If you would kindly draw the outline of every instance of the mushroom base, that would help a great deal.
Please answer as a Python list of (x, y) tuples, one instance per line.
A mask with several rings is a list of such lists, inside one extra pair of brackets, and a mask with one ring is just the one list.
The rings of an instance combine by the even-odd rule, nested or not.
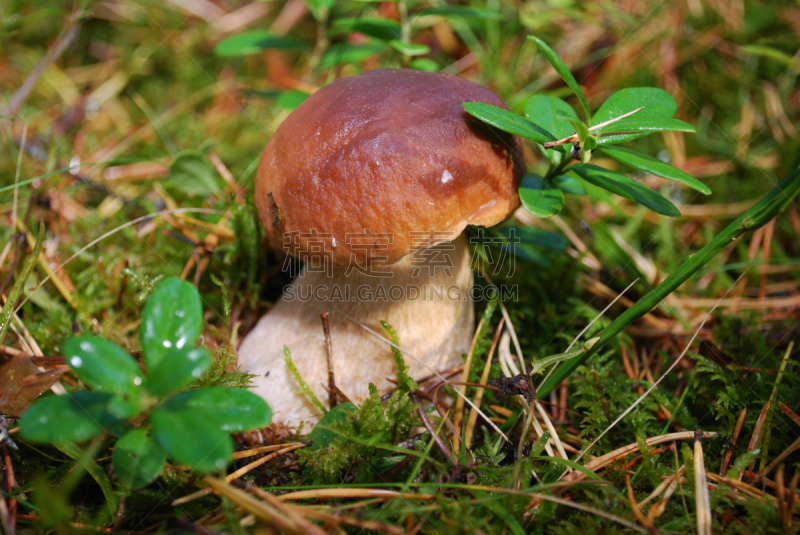
[(387, 321), (397, 332), (410, 375), (417, 379), (462, 363), (462, 355), (468, 351), (474, 329), (474, 307), (469, 295), (473, 280), (466, 238), (462, 234), (455, 241), (438, 245), (417, 256), (428, 261), (413, 260), (410, 255), (396, 264), (372, 269), (392, 274), (378, 277), (353, 271), (348, 278), (346, 269), (334, 268), (332, 274), (309, 271), (305, 266), (272, 310), (262, 318), (240, 345), (238, 362), (242, 369), (256, 375), (253, 391), (267, 400), (274, 412), (274, 420), (293, 426), (313, 426), (322, 415), (306, 396), (297, 393), (300, 388), (286, 366), (283, 346), (290, 348), (293, 362), (303, 379), (324, 404), (328, 405), (328, 372), (327, 355), (320, 313), (328, 311), (336, 386), (357, 405), (369, 395), (369, 383), (375, 384), (382, 393), (394, 387), (388, 379), (397, 377), (390, 345), (364, 329), (358, 322), (385, 337), (380, 321)]

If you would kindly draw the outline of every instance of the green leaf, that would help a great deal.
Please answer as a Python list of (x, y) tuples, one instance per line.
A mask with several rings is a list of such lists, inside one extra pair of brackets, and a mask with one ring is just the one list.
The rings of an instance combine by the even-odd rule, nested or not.
[(560, 175), (552, 179), (555, 185), (564, 192), (576, 195), (586, 195), (587, 193), (585, 188), (582, 183), (573, 177), (568, 175)]
[(539, 246), (556, 250), (564, 250), (568, 245), (568, 241), (562, 235), (539, 228), (514, 225), (496, 227), (490, 229), (494, 235), (507, 240), (519, 240), (519, 243)]
[(600, 145), (611, 144), (617, 144), (646, 136), (656, 132), (671, 131), (676, 131), (694, 133), (696, 129), (687, 123), (676, 119), (637, 119), (635, 115), (630, 118), (622, 120), (608, 127), (607, 132), (597, 140)]
[(345, 422), (348, 414), (353, 412), (357, 409), (351, 402), (346, 402), (337, 405), (323, 416), (314, 428), (309, 436), (309, 440), (314, 441), (310, 448), (312, 450), (317, 450), (326, 448), (331, 445), (334, 441), (340, 437), (332, 428), (335, 424)]
[(214, 53), (220, 57), (229, 57), (256, 54), (264, 50), (271, 49), (291, 49), (304, 50), (308, 47), (303, 43), (290, 38), (274, 35), (267, 31), (263, 30), (250, 30), (226, 38), (222, 40), (215, 46)]
[(210, 166), (206, 157), (199, 152), (193, 151), (183, 151), (176, 155), (169, 167), (169, 175), (176, 188), (190, 195), (205, 196), (216, 194), (221, 191), (215, 180), (215, 172)]
[(616, 194), (639, 203), (661, 214), (674, 217), (680, 216), (680, 212), (672, 203), (649, 188), (625, 175), (618, 173), (590, 164), (579, 164), (572, 167), (571, 170), (590, 183)]
[(520, 199), (527, 210), (534, 216), (546, 218), (557, 214), (563, 207), (565, 200), (563, 192), (557, 188), (549, 181), (533, 173), (528, 173), (522, 179), (519, 190)]
[(321, 18), (323, 13), (329, 12), (331, 8), (336, 4), (336, 0), (304, 0), (315, 19), (319, 22)]
[(524, 244), (513, 247), (510, 251), (514, 256), (531, 262), (539, 266), (547, 269), (552, 268), (552, 262), (543, 254), (531, 246)]
[(112, 397), (107, 406), (108, 412), (115, 416), (126, 420), (136, 416), (143, 410), (141, 390), (136, 390), (131, 392), (122, 394), (117, 394)]
[(114, 448), (112, 459), (117, 477), (122, 484), (129, 489), (136, 489), (151, 483), (161, 472), (166, 463), (166, 453), (153, 438), (149, 429), (139, 428), (130, 431), (123, 435), (117, 442)]
[(211, 356), (207, 350), (202, 348), (185, 347), (181, 349), (169, 352), (166, 356), (149, 370), (147, 388), (151, 395), (160, 397), (180, 389), (200, 377), (212, 362)]
[(600, 151), (631, 167), (650, 173), (657, 176), (682, 183), (708, 196), (711, 192), (710, 188), (695, 178), (681, 170), (662, 161), (645, 154), (621, 147), (609, 146), (605, 146)]
[(121, 420), (108, 413), (107, 406), (112, 397), (111, 394), (87, 391), (81, 391), (66, 395), (52, 396), (38, 400), (25, 411), (20, 420), (20, 425), (22, 437), (33, 442), (63, 443), (68, 442), (82, 442), (119, 423)]
[(525, 110), (526, 118), (533, 122), (560, 139), (565, 138), (573, 134), (574, 130), (571, 127), (568, 118), (578, 119), (577, 114), (571, 106), (561, 99), (545, 95), (533, 95), (525, 102)]
[[(631, 116), (630, 119), (672, 119), (677, 111), (677, 104), (672, 96), (662, 89), (646, 87), (624, 89), (616, 92), (609, 97), (594, 114), (592, 125), (600, 124), (633, 111), (641, 107), (645, 108)], [(602, 130), (613, 132), (622, 131), (617, 123), (613, 123)]]
[(471, 115), (496, 128), (541, 143), (557, 140), (552, 134), (535, 124), (509, 111), (499, 107), (479, 102), (465, 102), (463, 105), (464, 109)]
[(428, 58), (415, 58), (410, 63), (410, 67), (419, 70), (429, 72), (438, 72), (440, 69), (439, 65), (433, 60)]
[(126, 351), (111, 342), (96, 336), (88, 335), (69, 338), (63, 346), (63, 352), (66, 362), (74, 372), (83, 382), (99, 391), (117, 394), (123, 394), (134, 395), (135, 391), (140, 390), (144, 381), (142, 373), (135, 361)]
[(695, 127), (683, 121), (676, 119), (654, 119), (640, 118), (633, 116), (613, 124), (616, 128), (612, 129), (610, 133), (619, 132), (651, 132), (674, 131), (693, 133), (697, 132)]
[(334, 20), (331, 26), (333, 31), (350, 32), (358, 32), (383, 41), (390, 41), (400, 38), (402, 32), (400, 23), (392, 19), (377, 17), (360, 17), (356, 18), (346, 17), (342, 17)]
[(503, 20), (502, 15), (495, 11), (486, 9), (474, 8), (469, 6), (453, 5), (445, 5), (434, 7), (427, 7), (420, 11), (414, 14), (414, 17), (439, 15), (446, 18), (451, 17), (463, 17), (480, 18), (486, 20)]
[(209, 421), (206, 414), (186, 408), (173, 410), (161, 403), (151, 412), (152, 433), (155, 440), (176, 463), (188, 465), (197, 472), (214, 472), (224, 469), (228, 463), (233, 450), (232, 442), (229, 436), (214, 422)]
[(427, 45), (414, 43), (407, 43), (396, 39), (389, 42), (390, 46), (401, 53), (408, 56), (418, 56), (430, 53), (430, 49)]
[(325, 53), (320, 61), (320, 68), (328, 68), (337, 66), (343, 64), (358, 64), (363, 62), (378, 55), (385, 50), (385, 44), (381, 42), (369, 42), (362, 45), (354, 45), (342, 43), (331, 46)]
[(211, 387), (182, 392), (164, 400), (159, 406), (171, 411), (187, 411), (203, 415), (204, 420), (226, 432), (242, 432), (266, 426), (271, 422), (272, 411), (266, 401), (259, 396), (251, 392), (237, 388)]
[(201, 333), (202, 327), (202, 307), (199, 294), (193, 285), (174, 277), (170, 277), (161, 282), (149, 297), (144, 308), (140, 329), (140, 342), (142, 346), (144, 361), (149, 371), (155, 366), (171, 351), (193, 346)]
[(792, 56), (783, 52), (783, 51), (770, 47), (758, 45), (748, 45), (739, 47), (743, 52), (754, 55), (765, 57), (779, 62), (793, 69), (795, 72), (800, 73), (800, 60), (798, 60), (796, 56)]
[(276, 103), (279, 107), (290, 110), (294, 110), (307, 99), (310, 95), (304, 92), (296, 90), (287, 91), (281, 92), (276, 99)]
[(571, 119), (569, 120), (579, 138), (579, 145), (584, 152), (591, 151), (597, 146), (597, 140), (590, 134), (587, 126), (578, 119)]
[(570, 71), (558, 56), (552, 48), (540, 39), (534, 36), (528, 36), (529, 40), (533, 41), (558, 73), (579, 99), (586, 118), (586, 122), (590, 124), (592, 117), (587, 102), (578, 84)]

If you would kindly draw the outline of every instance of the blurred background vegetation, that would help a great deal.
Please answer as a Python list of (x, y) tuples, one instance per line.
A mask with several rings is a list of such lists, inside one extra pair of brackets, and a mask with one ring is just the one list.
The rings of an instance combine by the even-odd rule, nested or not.
[[(461, 75), (493, 89), (519, 114), (532, 93), (554, 95), (578, 103), (526, 35), (546, 40), (569, 66), (594, 109), (617, 89), (647, 85), (666, 89), (680, 104), (677, 117), (697, 127), (697, 135), (669, 133), (636, 140), (633, 146), (678, 167), (706, 183), (714, 191), (709, 197), (645, 173), (632, 175), (669, 197), (682, 210), (682, 218), (665, 218), (586, 184), (587, 196), (569, 196), (564, 213), (546, 221), (520, 217), (517, 222), (565, 237), (526, 250), (507, 282), (520, 285), (520, 300), (506, 304), (527, 359), (562, 352), (571, 339), (635, 278), (641, 279), (609, 314), (615, 315), (645, 292), (800, 165), (800, 40), (800, 5), (791, 1), (709, 0), (585, 2), (492, 0), (456, 2), (370, 1), (106, 0), (79, 3), (44, 0), (3, 0), (0, 7), (0, 294), (6, 297), (27, 254), (28, 231), (44, 220), (48, 237), (24, 295), (71, 256), (106, 233), (161, 209), (192, 208), (217, 211), (171, 214), (137, 222), (87, 248), (29, 297), (2, 351), (57, 358), (62, 342), (74, 332), (95, 332), (136, 352), (138, 322), (145, 297), (164, 276), (181, 276), (199, 287), (206, 311), (205, 342), (218, 361), (206, 383), (242, 384), (246, 378), (234, 372), (236, 344), (289, 282), (280, 271), (281, 259), (265, 253), (251, 196), (259, 153), (282, 120), (314, 90), (336, 79), (380, 67), (408, 67)], [(772, 223), (737, 242), (551, 396), (547, 407), (562, 439), (577, 451), (594, 439), (672, 363), (718, 298), (729, 291), (680, 368), (589, 452), (596, 456), (665, 432), (700, 428), (721, 433), (703, 446), (706, 470), (718, 473), (739, 457), (746, 491), (721, 484), (712, 493), (714, 527), (720, 531), (777, 533), (800, 529), (789, 486), (798, 469), (797, 353), (791, 344), (800, 331), (800, 217), (795, 203)], [(491, 449), (495, 439), (488, 433), (473, 467), (455, 475), (424, 463), (422, 482), (462, 484), (468, 488), (436, 487), (439, 497), (424, 507), (414, 502), (366, 503), (352, 516), (411, 530), (421, 521), (422, 532), (626, 532), (631, 529), (597, 513), (616, 515), (648, 528), (635, 505), (684, 463), (686, 477), (655, 524), (667, 532), (694, 532), (698, 524), (691, 450), (680, 446), (645, 459), (628, 471), (620, 464), (601, 473), (607, 484), (577, 486), (566, 491), (569, 500), (593, 507), (593, 513), (469, 485), (511, 488), (519, 482), (520, 462)], [(46, 516), (28, 495), (36, 488), (46, 498), (42, 473), (58, 482), (69, 464), (63, 452), (23, 444), (10, 454), (19, 486), (20, 527), (114, 523), (101, 515), (103, 497), (92, 478), (83, 478), (80, 498), (59, 497), (74, 509)], [(175, 471), (129, 501), (117, 529), (153, 530), (176, 526), (229, 528), (239, 511), (211, 496), (173, 510), (168, 502), (194, 489), (192, 479)], [(260, 486), (311, 485), (406, 481), (413, 466), (397, 469), (391, 480), (363, 476), (395, 466), (374, 449), (362, 450), (360, 458), (344, 458), (338, 449), (318, 463), (276, 460), (248, 476)], [(517, 399), (498, 400), (488, 391), (483, 401), (488, 413), (512, 429)], [(491, 314), (477, 350), (471, 380), (478, 381), (500, 313)], [(40, 392), (7, 380), (0, 385), (23, 400), (2, 410), (12, 416)], [(523, 464), (545, 482), (557, 479), (565, 465), (529, 459)], [(526, 161), (533, 171), (546, 164), (534, 145), (527, 144)], [(782, 460), (780, 484), (772, 460), (791, 450)], [(625, 478), (636, 473), (629, 496)], [(32, 363), (17, 374), (38, 373)], [(503, 375), (496, 362), (489, 377)], [(608, 324), (601, 318), (589, 334)], [(778, 504), (778, 490), (791, 496)], [(755, 475), (770, 466), (766, 480)]]

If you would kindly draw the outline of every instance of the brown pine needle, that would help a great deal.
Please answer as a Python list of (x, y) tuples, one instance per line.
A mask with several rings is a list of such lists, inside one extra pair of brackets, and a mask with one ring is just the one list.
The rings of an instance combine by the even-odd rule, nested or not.
[(313, 499), (344, 498), (369, 498), (392, 499), (396, 498), (409, 499), (432, 500), (436, 498), (434, 495), (428, 494), (403, 493), (389, 490), (369, 488), (329, 488), (327, 489), (301, 490), (284, 494), (276, 497), (282, 501), (290, 500)]
[(694, 445), (694, 460), (695, 482), (697, 529), (697, 535), (711, 535), (712, 531), (712, 518), (711, 507), (704, 461), (704, 457), (702, 445), (702, 440), (703, 433), (700, 431), (696, 431)]
[(258, 447), (233, 453), (231, 457), (233, 459), (240, 459), (271, 452), (293, 446), (298, 446), (305, 443), (299, 442), (294, 442), (296, 443), (280, 444)]
[(238, 506), (281, 531), (299, 535), (326, 535), (326, 532), (317, 526), (297, 515), (288, 516), (285, 512), (273, 506), (257, 500), (245, 492), (234, 487), (229, 484), (211, 476), (207, 476), (204, 480), (214, 492), (225, 497)]
[[(305, 517), (321, 520), (328, 524), (334, 525), (343, 524), (356, 526), (366, 530), (372, 530), (400, 535), (405, 532), (401, 529), (394, 526), (390, 526), (374, 520), (361, 520), (344, 516), (338, 514), (345, 508), (337, 508), (337, 514), (333, 514), (319, 510), (318, 508), (306, 507), (284, 502), (281, 500), (282, 496), (275, 496), (251, 484), (247, 484), (244, 489), (252, 493), (270, 503), (284, 508)], [(377, 503), (382, 500), (376, 500), (372, 499), (352, 505), (347, 508), (360, 507), (364, 505)]]
[[(747, 450), (749, 452), (758, 447), (762, 437), (762, 431), (770, 405), (770, 401), (767, 401), (761, 411), (749, 443)], [(752, 472), (755, 465), (755, 461), (753, 461), (747, 469)], [(739, 474), (738, 480), (741, 481), (743, 474)]]
[[(462, 383), (468, 382), (472, 360), (479, 336), (483, 328), (484, 318), (482, 317), (475, 331), (467, 357), (462, 374)], [(456, 406), (453, 424), (456, 429), (460, 431), (463, 418), (464, 406), (464, 398), (466, 394), (467, 385), (463, 385), (458, 389), (462, 397), (458, 397), (456, 401)], [(452, 441), (454, 451), (458, 452), (460, 449), (460, 442), (457, 434)]]
[[(229, 483), (241, 477), (252, 470), (270, 461), (279, 456), (292, 451), (308, 446), (308, 443), (296, 443), (286, 446), (284, 444), (282, 449), (258, 459), (226, 476), (226, 483)], [(184, 504), (212, 493), (215, 488), (209, 487), (177, 499), (172, 502), (172, 506), (176, 506)]]
[[(769, 474), (773, 469), (787, 457), (800, 448), (800, 438), (798, 438), (785, 450), (768, 465), (762, 470), (758, 474), (759, 478), (762, 478)], [(741, 475), (740, 478), (741, 481)]]
[[(635, 442), (596, 458), (585, 464), (584, 467), (591, 471), (595, 472), (623, 458), (632, 453), (639, 451), (639, 443)], [(657, 436), (645, 440), (646, 446), (651, 446), (677, 440), (683, 440), (694, 439), (695, 435), (694, 431), (685, 431)], [(566, 481), (582, 480), (586, 477), (584, 473), (579, 471), (575, 471), (562, 478)], [(702, 438), (712, 438), (718, 434), (715, 432), (702, 432)]]
[(635, 499), (634, 492), (630, 480), (630, 476), (626, 470), (625, 477), (629, 503), (633, 513), (638, 522), (646, 528), (650, 529), (654, 526), (652, 520), (644, 516)]
[[(467, 425), (464, 435), (464, 441), (468, 450), (471, 446), (472, 438), (477, 420), (478, 412), (481, 406), (484, 389), (480, 388), (475, 395), (474, 404), (475, 410), (471, 411), (468, 418)], [(502, 318), (499, 323), (493, 339), (493, 341), (486, 359), (486, 363), (480, 379), (480, 385), (486, 385), (487, 383), (492, 361), (497, 345), (499, 337), (506, 319)]]
[[(731, 442), (735, 446), (741, 431), (745, 418), (747, 411), (745, 407), (740, 414), (735, 427)], [(721, 469), (720, 475), (724, 477), (727, 471), (728, 466), (732, 455), (733, 448), (731, 447), (727, 449), (723, 463)]]
[[(659, 502), (654, 505), (648, 513), (649, 518), (656, 518), (662, 514), (667, 502), (676, 489), (680, 479), (685, 471), (685, 466), (682, 465), (676, 472), (676, 473), (663, 480), (649, 496), (639, 503), (639, 507), (644, 507), (647, 503), (666, 490), (665, 494)], [(660, 512), (653, 513), (655, 508), (660, 508)]]
[[(644, 109), (644, 106), (637, 109), (605, 122), (593, 126), (589, 128), (590, 132), (597, 130), (626, 118)], [(567, 137), (556, 141), (546, 142), (542, 145), (546, 148), (550, 148), (579, 141), (577, 133)], [(618, 133), (614, 133), (604, 134), (604, 136), (615, 135)], [(618, 132), (622, 134), (626, 132)]]
[(786, 415), (799, 425), (800, 425), (800, 415), (798, 415), (782, 402), (779, 402), (779, 405)]

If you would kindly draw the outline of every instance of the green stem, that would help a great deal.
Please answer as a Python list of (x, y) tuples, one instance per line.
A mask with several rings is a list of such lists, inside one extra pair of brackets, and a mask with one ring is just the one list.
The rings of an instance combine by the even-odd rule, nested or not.
[(547, 172), (546, 179), (551, 180), (560, 175), (563, 174), (564, 170), (573, 162), (568, 154), (562, 154), (562, 160), (557, 166), (553, 167)]
[(759, 202), (734, 221), (697, 253), (691, 256), (671, 275), (611, 323), (601, 334), (597, 343), (580, 355), (561, 364), (539, 388), (536, 397), (543, 399), (566, 378), (570, 375), (591, 356), (595, 354), (624, 329), (653, 309), (656, 305), (675, 290), (727, 246), (746, 232), (760, 228), (782, 211), (800, 191), (800, 169), (797, 169)]
[[(411, 26), (408, 11), (408, 4), (407, 0), (399, 0), (398, 4), (397, 4), (400, 17), (401, 27), (401, 34), (400, 39), (405, 44), (411, 44)], [(407, 54), (403, 54), (402, 61), (402, 67), (408, 67), (410, 64), (411, 57)]]

